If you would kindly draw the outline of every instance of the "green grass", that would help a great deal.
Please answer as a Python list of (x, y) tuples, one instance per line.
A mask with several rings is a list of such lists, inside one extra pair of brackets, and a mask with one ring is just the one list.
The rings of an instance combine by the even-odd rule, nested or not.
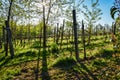
[(68, 57), (70, 58), (67, 57), (65, 58), (58, 58), (56, 61), (53, 65), (53, 67), (66, 68), (67, 68), (76, 64), (76, 60), (72, 58)]
[[(119, 70), (120, 64), (120, 53), (118, 50), (116, 53), (112, 46), (112, 44), (108, 41), (109, 42), (104, 42), (103, 37), (99, 36), (91, 40), (93, 41), (91, 43), (91, 44), (86, 46), (87, 58), (87, 60), (84, 60), (83, 47), (81, 43), (79, 43), (79, 49), (81, 62), (76, 62), (75, 57), (74, 49), (69, 42), (69, 44), (67, 44), (66, 45), (66, 40), (62, 41), (64, 42), (61, 51), (58, 44), (57, 46), (59, 50), (59, 52), (56, 56), (52, 51), (49, 51), (49, 49), (52, 50), (52, 48), (56, 48), (56, 44), (52, 44), (52, 40), (50, 38), (51, 42), (46, 45), (52, 46), (46, 49), (48, 50), (47, 53), (46, 57), (47, 59), (47, 65), (46, 65), (48, 69), (45, 70), (48, 71), (51, 80), (93, 80), (119, 80), (120, 78), (120, 68)], [(38, 66), (39, 74), (38, 72), (39, 78), (41, 80), (42, 78), (41, 72), (42, 70), (42, 49), (40, 48), (39, 41), (32, 41), (32, 43), (31, 44), (27, 44), (24, 48), (19, 45), (15, 47), (15, 55), (13, 59), (10, 58), (10, 54), (6, 57), (5, 58), (3, 49), (0, 49), (0, 80), (12, 80), (16, 79), (23, 80), (21, 79), (31, 80), (29, 79), (33, 80), (35, 79), (37, 64), (38, 57), (38, 53), (40, 52), (39, 63), (39, 68)], [(68, 45), (68, 49), (67, 46)]]

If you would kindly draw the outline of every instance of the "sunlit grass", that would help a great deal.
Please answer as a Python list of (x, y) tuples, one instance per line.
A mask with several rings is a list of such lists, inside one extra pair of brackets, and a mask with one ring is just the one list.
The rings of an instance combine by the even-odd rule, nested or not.
[[(83, 48), (82, 43), (79, 43), (79, 53), (81, 61), (80, 63), (77, 63), (75, 57), (75, 53), (74, 49), (70, 43), (66, 44), (67, 43), (66, 40), (63, 40), (63, 42), (61, 50), (60, 49), (60, 44), (57, 45), (59, 52), (57, 53), (53, 53), (52, 51), (52, 47), (54, 42), (51, 42), (53, 41), (52, 38), (50, 39), (52, 41), (48, 43), (46, 44), (50, 46), (48, 47), (47, 48), (47, 61), (48, 71), (52, 73), (52, 78), (58, 78), (63, 77), (64, 79), (66, 74), (67, 76), (69, 72), (70, 74), (70, 76), (75, 77), (74, 73), (75, 74), (78, 74), (81, 79), (106, 79), (108, 78), (107, 74), (110, 75), (111, 75), (109, 72), (111, 72), (111, 69), (109, 70), (106, 68), (112, 68), (118, 70), (116, 66), (117, 65), (119, 65), (119, 52), (116, 54), (113, 48), (112, 43), (108, 42), (104, 42), (103, 37), (98, 37), (92, 41), (90, 45), (86, 45), (87, 60), (84, 60)], [(12, 79), (15, 77), (20, 76), (18, 75), (25, 76), (21, 73), (24, 73), (23, 70), (27, 70), (26, 74), (34, 75), (34, 71), (36, 67), (38, 56), (39, 50), (40, 52), (40, 58), (39, 69), (40, 71), (42, 66), (41, 62), (42, 64), (41, 58), (42, 60), (42, 47), (40, 48), (39, 40), (35, 40), (37, 41), (32, 41), (32, 43), (30, 44), (28, 44), (24, 47), (20, 47), (22, 46), (18, 45), (14, 48), (15, 50), (15, 55), (13, 59), (10, 59), (10, 53), (7, 57), (3, 56), (6, 54), (3, 52), (3, 49), (0, 49), (0, 52), (2, 52), (4, 53), (0, 53), (0, 78), (3, 79)], [(116, 72), (117, 76), (113, 75), (114, 76), (113, 79), (115, 78), (119, 78), (119, 75), (117, 71), (116, 71), (112, 73), (112, 74)], [(54, 68), (56, 71), (51, 72)], [(91, 75), (95, 76), (97, 77), (92, 77)], [(102, 72), (100, 71), (101, 69), (102, 71)], [(63, 70), (66, 69), (68, 70)], [(105, 69), (106, 71), (103, 70)], [(84, 76), (87, 75), (89, 76)], [(55, 45), (54, 47), (56, 47)], [(67, 47), (68, 45), (68, 49)], [(112, 76), (108, 76), (110, 77)], [(60, 73), (61, 72), (63, 73)], [(92, 73), (94, 74), (91, 74)], [(7, 75), (9, 76), (6, 76)]]

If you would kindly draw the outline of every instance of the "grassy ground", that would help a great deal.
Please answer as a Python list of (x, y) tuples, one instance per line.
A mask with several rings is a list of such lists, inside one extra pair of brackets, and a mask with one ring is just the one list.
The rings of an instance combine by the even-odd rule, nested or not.
[[(46, 61), (44, 61), (45, 59), (44, 55), (42, 55), (42, 51), (39, 47), (38, 43), (29, 44), (27, 45), (23, 48), (19, 46), (16, 46), (15, 49), (15, 55), (13, 59), (10, 59), (10, 56), (5, 57), (3, 49), (0, 50), (0, 80), (34, 80), (38, 78), (38, 80), (42, 80), (40, 79), (47, 80), (120, 80), (120, 50), (116, 51), (114, 51), (112, 45), (109, 41), (109, 40), (105, 42), (104, 41), (103, 37), (96, 37), (98, 38), (93, 38), (91, 44), (88, 46), (86, 46), (87, 50), (87, 60), (84, 60), (83, 57), (83, 49), (81, 44), (79, 45), (81, 62), (76, 62), (74, 55), (74, 49), (72, 52), (73, 53), (71, 57), (71, 52), (69, 49), (64, 49), (59, 51), (59, 53), (56, 53), (52, 54), (51, 52), (47, 52)], [(68, 46), (64, 44), (62, 48), (66, 48)], [(48, 63), (46, 64), (43, 63)]]

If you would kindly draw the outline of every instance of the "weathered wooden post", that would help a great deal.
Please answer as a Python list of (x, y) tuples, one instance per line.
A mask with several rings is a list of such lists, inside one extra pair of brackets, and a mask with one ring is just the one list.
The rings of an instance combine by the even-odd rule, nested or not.
[(116, 21), (114, 24), (114, 29), (113, 27), (114, 31), (113, 29), (114, 32), (114, 36), (116, 33)]
[(85, 40), (85, 34), (84, 30), (85, 32), (84, 28), (84, 24), (82, 19), (82, 39), (84, 51), (84, 59), (86, 59), (86, 53)]
[(73, 13), (73, 24), (74, 34), (74, 38), (75, 50), (76, 60), (79, 61), (80, 61), (78, 48), (78, 38), (77, 29), (76, 16), (76, 10), (74, 8)]
[(56, 26), (54, 29), (54, 43), (56, 40)]
[(60, 49), (62, 48), (62, 44), (63, 40), (64, 30), (65, 20), (63, 20), (63, 26), (61, 28), (61, 38)]
[(59, 27), (58, 29), (59, 23), (57, 23), (57, 28), (56, 39), (56, 44), (58, 44), (59, 40)]

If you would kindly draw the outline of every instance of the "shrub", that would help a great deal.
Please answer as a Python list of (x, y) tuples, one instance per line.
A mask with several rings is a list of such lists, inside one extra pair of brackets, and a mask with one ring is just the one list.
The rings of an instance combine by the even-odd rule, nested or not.
[(51, 45), (51, 49), (52, 53), (57, 53), (58, 51), (58, 45), (56, 43), (52, 43)]
[(21, 73), (19, 67), (18, 69), (8, 70), (4, 72), (4, 75), (0, 80), (13, 80), (11, 79), (15, 76), (21, 75), (19, 74)]
[(32, 45), (31, 47), (34, 48), (38, 49), (39, 47), (40, 49), (40, 42), (39, 41), (35, 41)]
[(73, 65), (75, 65), (76, 62), (75, 59), (71, 58), (66, 57), (68, 58), (60, 58), (54, 63), (53, 67), (57, 67), (64, 68), (69, 67)]

